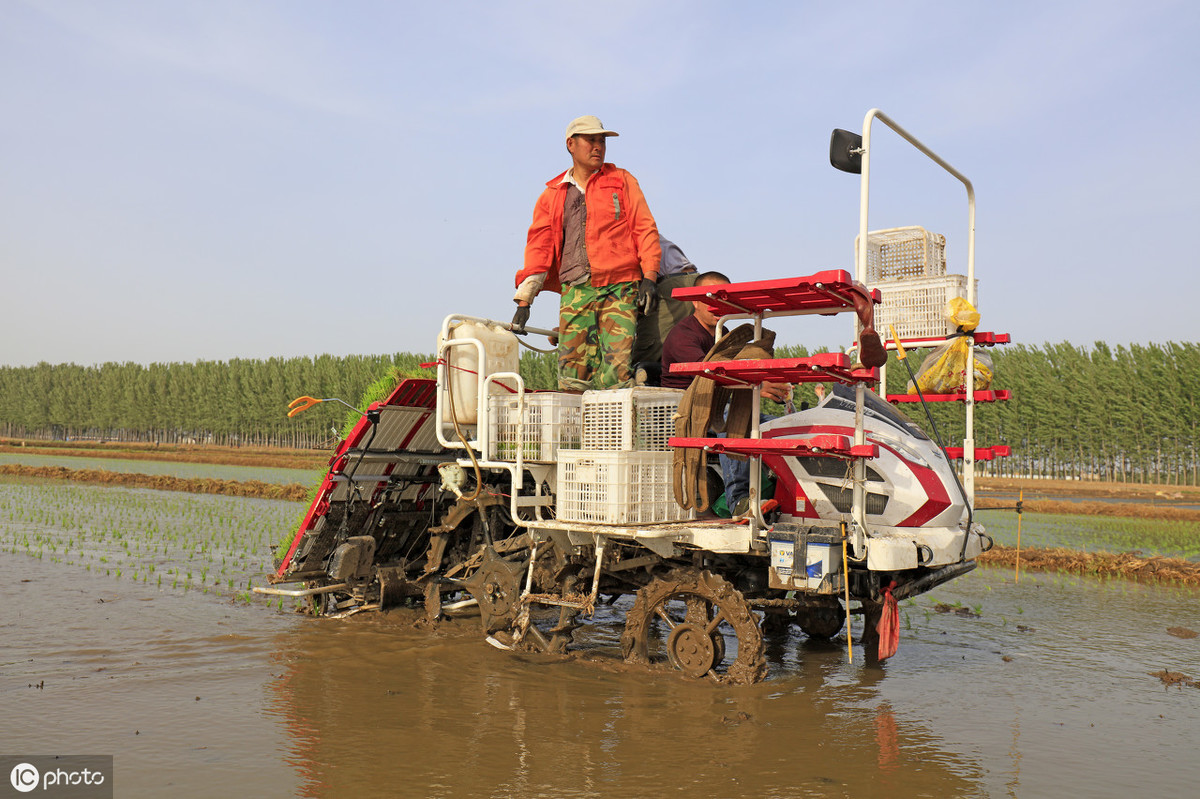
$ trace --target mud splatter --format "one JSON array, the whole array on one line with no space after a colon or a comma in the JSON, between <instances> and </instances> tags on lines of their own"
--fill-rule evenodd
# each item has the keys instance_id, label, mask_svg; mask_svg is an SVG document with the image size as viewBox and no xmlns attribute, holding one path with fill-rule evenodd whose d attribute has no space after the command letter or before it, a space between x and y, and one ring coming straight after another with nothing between
<instances>
[{"instance_id":1,"label":"mud splatter","mask_svg":"<svg viewBox=\"0 0 1200 799\"><path fill-rule=\"evenodd\" d=\"M1181 688L1188 687L1200 688L1200 681L1197 681L1184 674L1177 672L1172 672L1166 669L1156 672L1151 672L1150 675L1161 680L1165 686L1170 687L1176 686Z\"/></svg>"}]
</instances>

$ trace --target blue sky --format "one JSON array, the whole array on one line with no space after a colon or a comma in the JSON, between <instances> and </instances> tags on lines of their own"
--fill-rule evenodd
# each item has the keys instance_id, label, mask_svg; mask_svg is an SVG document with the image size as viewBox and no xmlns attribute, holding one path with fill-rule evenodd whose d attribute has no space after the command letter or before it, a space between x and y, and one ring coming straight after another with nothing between
<instances>
[{"instance_id":1,"label":"blue sky","mask_svg":"<svg viewBox=\"0 0 1200 799\"><path fill-rule=\"evenodd\" d=\"M982 328L1010 333L1020 342L1135 343L1200 340L1200 272L1194 235L1200 215L1198 135L1200 5L1188 2L611 2L418 2L10 0L0 4L0 264L4 279L0 364L139 362L432 350L442 317L454 311L506 320L534 201L545 181L569 165L562 134L570 118L591 112L623 135L610 142L608 159L638 176L661 230L698 264L747 281L852 267L860 183L828 166L828 134L834 126L858 131L869 108L880 107L973 180L978 198L976 258ZM871 228L919 225L946 234L949 272L966 272L966 205L961 187L876 125ZM808 318L782 324L779 340L814 347L847 344L850 321ZM557 298L542 295L530 324L552 326Z\"/></svg>"}]
</instances>

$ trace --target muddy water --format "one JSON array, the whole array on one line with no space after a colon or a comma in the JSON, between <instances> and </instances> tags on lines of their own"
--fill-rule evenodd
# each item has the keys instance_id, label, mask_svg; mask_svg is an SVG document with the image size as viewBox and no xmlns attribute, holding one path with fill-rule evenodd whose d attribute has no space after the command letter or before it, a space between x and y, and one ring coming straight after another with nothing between
<instances>
[{"instance_id":1,"label":"muddy water","mask_svg":"<svg viewBox=\"0 0 1200 799\"><path fill-rule=\"evenodd\" d=\"M299 784L294 770L284 760L290 746L288 730L272 718L267 700L274 638L297 622L296 617L229 603L202 595L175 594L31 557L0 553L0 601L6 609L0 619L0 690L5 710L0 733L0 750L17 754L114 754L116 796L211 796L288 795Z\"/></svg>"},{"instance_id":2,"label":"muddy water","mask_svg":"<svg viewBox=\"0 0 1200 799\"><path fill-rule=\"evenodd\" d=\"M1149 673L1167 669L1200 680L1200 640L1168 635L1171 626L1200 630L1200 592L1128 583L982 569L901 606L901 652L882 667L864 665L860 646L848 661L845 637L817 646L797 634L769 640L770 682L736 689L682 680L672 673L625 670L619 661L620 616L608 609L578 632L576 656L565 661L514 656L486 646L468 619L430 633L413 630L411 612L337 620L305 618L241 599L247 577L269 566L271 542L301 508L285 503L53 483L0 481L0 629L0 751L16 754L79 753L115 755L117 796L356 796L635 797L680 792L696 796L958 796L1195 795L1200 773L1194 749L1200 724L1200 688L1167 688ZM1028 515L1026 535L1096 537L1097 529L1062 530L1071 518Z\"/></svg>"},{"instance_id":3,"label":"muddy water","mask_svg":"<svg viewBox=\"0 0 1200 799\"><path fill-rule=\"evenodd\" d=\"M193 591L182 595L17 553L0 553L0 691L6 709L0 748L11 753L73 752L115 755L117 796L341 796L648 797L683 791L693 796L1114 796L1131 794L1194 795L1200 772L1194 748L1200 723L1200 688L1167 688L1147 673L1165 668L1200 679L1200 639L1175 639L1165 629L1178 625L1200 628L1198 594L1176 589L1023 574L1017 584L1008 570L984 569L902 606L900 654L881 667L864 666L860 647L848 663L844 639L816 646L793 634L770 642L771 681L738 690L682 680L670 673L629 672L616 661L619 626L611 612L579 631L580 653L568 661L514 656L483 645L468 620L445 626L434 634L413 630L410 612L318 621Z\"/></svg>"}]
</instances>

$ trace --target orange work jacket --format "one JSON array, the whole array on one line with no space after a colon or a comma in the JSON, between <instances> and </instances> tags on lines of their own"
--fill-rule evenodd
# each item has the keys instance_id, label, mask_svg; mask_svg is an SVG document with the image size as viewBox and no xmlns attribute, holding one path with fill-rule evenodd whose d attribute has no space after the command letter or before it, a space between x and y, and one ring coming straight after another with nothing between
<instances>
[{"instance_id":1,"label":"orange work jacket","mask_svg":"<svg viewBox=\"0 0 1200 799\"><path fill-rule=\"evenodd\" d=\"M598 287L626 281L638 281L646 274L656 275L660 267L661 251L656 224L637 181L632 174L606 162L588 181L585 191L587 215L585 240L591 271L591 285ZM534 274L546 273L546 280L541 290L561 292L559 273L563 255L563 221L566 192L571 184L562 182L565 171L549 181L536 203L525 250L524 266L516 275L515 286Z\"/></svg>"}]
</instances>

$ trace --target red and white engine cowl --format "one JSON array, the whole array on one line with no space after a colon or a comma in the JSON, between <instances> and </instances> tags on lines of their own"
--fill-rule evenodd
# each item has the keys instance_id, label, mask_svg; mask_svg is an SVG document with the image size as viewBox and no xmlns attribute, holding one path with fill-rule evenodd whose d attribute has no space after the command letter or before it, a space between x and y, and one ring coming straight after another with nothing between
<instances>
[{"instance_id":1,"label":"red and white engine cowl","mask_svg":"<svg viewBox=\"0 0 1200 799\"><path fill-rule=\"evenodd\" d=\"M867 442L878 445L879 457L866 461L866 521L870 527L897 528L951 528L959 531L966 516L966 506L948 462L934 442L910 420L870 391L863 420ZM828 456L766 457L765 461L777 478L775 497L784 513L797 517L841 521L850 512L853 481L853 462ZM830 434L854 437L854 403L853 390L839 386L818 406L762 424L763 438L796 437Z\"/></svg>"}]
</instances>

